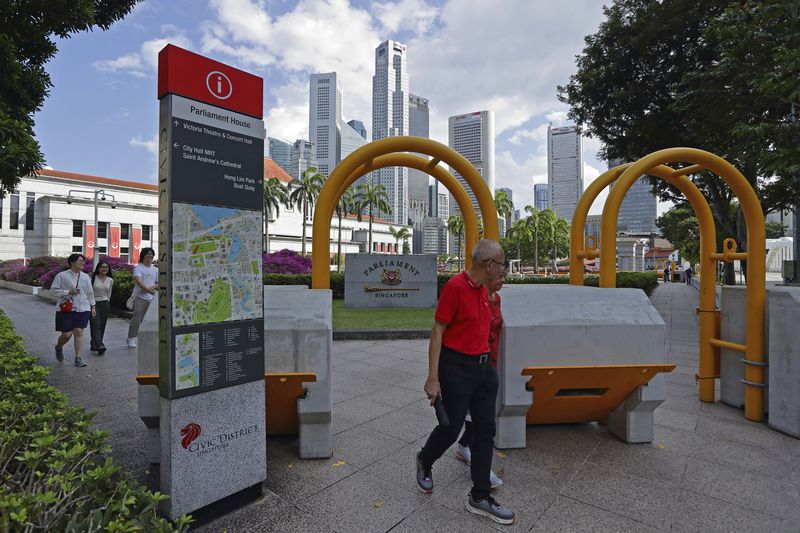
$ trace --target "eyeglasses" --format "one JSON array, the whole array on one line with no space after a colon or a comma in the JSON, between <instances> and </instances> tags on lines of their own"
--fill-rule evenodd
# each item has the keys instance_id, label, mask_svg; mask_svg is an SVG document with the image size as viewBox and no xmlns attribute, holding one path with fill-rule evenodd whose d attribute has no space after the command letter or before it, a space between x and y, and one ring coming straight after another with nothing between
<instances>
[{"instance_id":1,"label":"eyeglasses","mask_svg":"<svg viewBox=\"0 0 800 533\"><path fill-rule=\"evenodd\" d=\"M484 260L484 262L495 263L499 265L504 268L507 268L508 266L508 261L503 262L499 262L491 258Z\"/></svg>"}]
</instances>

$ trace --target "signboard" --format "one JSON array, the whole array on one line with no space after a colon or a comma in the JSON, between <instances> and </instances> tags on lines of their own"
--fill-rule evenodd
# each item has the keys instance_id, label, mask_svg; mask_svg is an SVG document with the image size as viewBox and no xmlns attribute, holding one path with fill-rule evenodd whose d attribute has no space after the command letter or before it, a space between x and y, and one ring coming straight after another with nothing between
<instances>
[{"instance_id":1,"label":"signboard","mask_svg":"<svg viewBox=\"0 0 800 533\"><path fill-rule=\"evenodd\" d=\"M121 228L119 224L110 224L109 231L109 244L108 253L109 257L113 257L116 258L120 257L120 246Z\"/></svg>"},{"instance_id":2,"label":"signboard","mask_svg":"<svg viewBox=\"0 0 800 533\"><path fill-rule=\"evenodd\" d=\"M95 225L87 222L85 226L84 249L84 254L87 260L93 259L96 245Z\"/></svg>"},{"instance_id":3,"label":"signboard","mask_svg":"<svg viewBox=\"0 0 800 533\"><path fill-rule=\"evenodd\" d=\"M437 303L437 278L436 257L432 255L347 254L345 260L345 307L363 308L368 307L435 307Z\"/></svg>"},{"instance_id":4,"label":"signboard","mask_svg":"<svg viewBox=\"0 0 800 533\"><path fill-rule=\"evenodd\" d=\"M129 255L130 259L130 263L134 265L138 264L141 249L142 231L141 226L134 226L131 231L130 250Z\"/></svg>"},{"instance_id":5,"label":"signboard","mask_svg":"<svg viewBox=\"0 0 800 533\"><path fill-rule=\"evenodd\" d=\"M263 148L265 133L262 117L263 81L258 77L168 44L159 54L160 133L159 138L159 179L160 373L160 393L167 398L176 398L261 380L264 375L262 251L263 183Z\"/></svg>"}]
</instances>

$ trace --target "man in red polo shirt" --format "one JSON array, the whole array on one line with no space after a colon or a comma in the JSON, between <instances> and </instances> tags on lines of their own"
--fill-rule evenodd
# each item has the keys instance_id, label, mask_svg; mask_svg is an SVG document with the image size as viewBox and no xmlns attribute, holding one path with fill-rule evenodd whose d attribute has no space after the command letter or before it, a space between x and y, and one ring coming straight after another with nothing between
<instances>
[{"instance_id":1,"label":"man in red polo shirt","mask_svg":"<svg viewBox=\"0 0 800 533\"><path fill-rule=\"evenodd\" d=\"M468 270L451 278L443 288L439 300L429 346L429 372L424 389L432 404L440 394L450 422L446 427L438 424L417 456L416 465L418 488L427 494L433 491L432 466L457 439L468 409L471 415L473 433L471 445L472 454L471 471L473 486L467 501L467 510L503 524L513 524L515 516L512 511L503 507L490 496L490 476L495 430L495 404L499 381L490 359L489 334L492 317L486 286L503 275L505 256L498 242L483 238L476 245L472 254L472 264Z\"/></svg>"}]
</instances>

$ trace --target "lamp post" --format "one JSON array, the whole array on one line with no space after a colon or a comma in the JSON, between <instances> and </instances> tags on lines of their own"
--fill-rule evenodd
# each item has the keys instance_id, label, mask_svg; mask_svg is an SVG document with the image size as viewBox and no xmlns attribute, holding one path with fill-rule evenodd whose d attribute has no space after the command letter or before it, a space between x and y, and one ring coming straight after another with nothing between
<instances>
[{"instance_id":1,"label":"lamp post","mask_svg":"<svg viewBox=\"0 0 800 533\"><path fill-rule=\"evenodd\" d=\"M73 193L85 193L93 195L94 203L94 216L95 238L93 257L93 269L96 269L99 259L99 247L97 241L99 232L98 221L99 201L106 201L109 196L111 199L111 208L115 209L117 206L114 195L110 193L106 193L104 189L72 189L68 191L67 204L72 204L73 198Z\"/></svg>"}]
</instances>

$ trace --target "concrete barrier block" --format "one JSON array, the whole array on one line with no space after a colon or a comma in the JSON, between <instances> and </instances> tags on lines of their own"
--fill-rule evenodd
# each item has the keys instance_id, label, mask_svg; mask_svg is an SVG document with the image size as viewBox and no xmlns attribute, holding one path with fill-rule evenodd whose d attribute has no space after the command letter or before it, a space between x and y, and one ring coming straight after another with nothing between
<instances>
[{"instance_id":1,"label":"concrete barrier block","mask_svg":"<svg viewBox=\"0 0 800 533\"><path fill-rule=\"evenodd\" d=\"M654 439L654 411L666 398L667 391L665 378L663 374L658 374L647 384L639 387L627 397L621 405L610 414L608 421L608 431L628 443L649 443Z\"/></svg>"},{"instance_id":2,"label":"concrete barrier block","mask_svg":"<svg viewBox=\"0 0 800 533\"><path fill-rule=\"evenodd\" d=\"M151 302L140 326L137 342L137 374L142 375L159 375L159 354L158 337L159 333L158 300L158 293ZM141 419L147 428L147 440L148 460L154 464L160 463L160 449L159 422L161 410L160 394L157 386L139 384L138 389L138 412Z\"/></svg>"},{"instance_id":3,"label":"concrete barrier block","mask_svg":"<svg viewBox=\"0 0 800 533\"><path fill-rule=\"evenodd\" d=\"M527 380L521 373L523 368L531 366L567 366L633 364L664 364L666 354L666 325L643 291L636 289L604 289L576 286L507 285L502 294L504 328L499 349L498 371L500 380L496 445L502 448L525 447L525 417L532 403L532 393L524 388ZM651 411L661 402L653 395L654 388L628 410L635 413ZM626 422L640 434L647 429L639 429L646 421L641 423ZM631 417L646 418L636 414Z\"/></svg>"},{"instance_id":4,"label":"concrete barrier block","mask_svg":"<svg viewBox=\"0 0 800 533\"><path fill-rule=\"evenodd\" d=\"M768 422L770 427L796 437L800 437L800 328L798 328L798 317L800 317L800 287L775 287L769 291L768 305L770 317L768 335L770 350L768 373L770 386L768 390L769 417Z\"/></svg>"},{"instance_id":5,"label":"concrete barrier block","mask_svg":"<svg viewBox=\"0 0 800 533\"><path fill-rule=\"evenodd\" d=\"M318 381L306 384L306 395L298 401L300 458L326 458L332 456L331 415L332 409L332 294L330 290L309 289L304 286L264 286L264 314L265 372L314 372Z\"/></svg>"}]
</instances>

